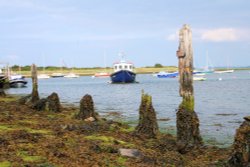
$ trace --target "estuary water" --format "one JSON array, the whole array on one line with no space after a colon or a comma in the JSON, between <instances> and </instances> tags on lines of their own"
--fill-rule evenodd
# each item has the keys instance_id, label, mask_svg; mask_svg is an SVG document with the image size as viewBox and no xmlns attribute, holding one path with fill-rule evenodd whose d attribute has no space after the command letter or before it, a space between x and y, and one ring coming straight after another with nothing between
<instances>
[{"instance_id":1,"label":"estuary water","mask_svg":"<svg viewBox=\"0 0 250 167\"><path fill-rule=\"evenodd\" d=\"M138 74L136 80L140 83L132 84L109 84L109 78L92 78L89 76L71 79L67 78L54 78L39 80L39 92L41 97L46 97L53 92L57 92L62 103L67 103L79 106L80 99L86 94L92 95L95 104L95 108L98 113L103 116L110 116L109 119L121 119L135 125L138 118L138 111L140 103L142 90L152 96L153 100L153 105L156 111L159 125L162 131L175 134L176 110L181 101L179 94L179 87L178 78L168 79L154 77L148 74ZM227 146L232 143L235 132L243 120L243 117L250 115L250 71L237 71L233 73L217 74L206 74L207 81L194 81L195 109L200 120L200 127L201 133L205 141L213 142L218 145L223 146ZM27 79L29 83L26 88L12 88L7 90L6 93L13 94L28 94L32 91L31 79Z\"/></svg>"}]
</instances>

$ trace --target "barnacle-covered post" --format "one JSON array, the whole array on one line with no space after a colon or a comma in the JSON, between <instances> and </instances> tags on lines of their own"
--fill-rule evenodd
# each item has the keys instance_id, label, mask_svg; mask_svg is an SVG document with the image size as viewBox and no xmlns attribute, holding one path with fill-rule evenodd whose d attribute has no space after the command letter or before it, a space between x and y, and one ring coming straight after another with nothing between
<instances>
[{"instance_id":1,"label":"barnacle-covered post","mask_svg":"<svg viewBox=\"0 0 250 167\"><path fill-rule=\"evenodd\" d=\"M200 135L199 128L199 120L197 115L194 110L194 106L193 85L193 57L192 38L192 34L191 30L189 26L185 24L182 28L179 33L179 47L177 52L177 56L179 61L178 67L179 73L179 81L180 85L179 94L183 98L182 102L179 106L177 114L177 138L178 150L183 153L187 152L189 150L194 147L198 146L202 144L202 139Z\"/></svg>"},{"instance_id":2,"label":"barnacle-covered post","mask_svg":"<svg viewBox=\"0 0 250 167\"><path fill-rule=\"evenodd\" d=\"M38 101L39 100L38 87L37 71L37 68L35 64L32 64L31 69L32 85L33 86L32 89L31 98L31 102L34 103Z\"/></svg>"},{"instance_id":3,"label":"barnacle-covered post","mask_svg":"<svg viewBox=\"0 0 250 167\"><path fill-rule=\"evenodd\" d=\"M159 130L157 122L156 113L152 104L152 98L150 95L142 93L141 102L139 110L139 123L135 130L137 130L134 132L138 135L145 136L143 137L150 138L154 138L156 137Z\"/></svg>"},{"instance_id":4,"label":"barnacle-covered post","mask_svg":"<svg viewBox=\"0 0 250 167\"><path fill-rule=\"evenodd\" d=\"M95 114L94 105L94 103L91 95L87 94L85 96L84 95L80 101L80 111L76 114L76 118L79 119L88 121L88 120L92 121L96 121L98 120L98 116L96 112Z\"/></svg>"},{"instance_id":5,"label":"barnacle-covered post","mask_svg":"<svg viewBox=\"0 0 250 167\"><path fill-rule=\"evenodd\" d=\"M250 116L246 117L244 117L245 120L240 126L237 130L236 133L233 146L233 151L231 156L228 162L228 166L233 167L246 167L250 166Z\"/></svg>"}]
</instances>

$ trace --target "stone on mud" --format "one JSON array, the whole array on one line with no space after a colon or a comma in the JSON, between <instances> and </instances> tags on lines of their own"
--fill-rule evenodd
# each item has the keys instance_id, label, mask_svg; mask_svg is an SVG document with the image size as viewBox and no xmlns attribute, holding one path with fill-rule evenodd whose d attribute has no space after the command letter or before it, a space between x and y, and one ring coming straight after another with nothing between
<instances>
[{"instance_id":1,"label":"stone on mud","mask_svg":"<svg viewBox=\"0 0 250 167\"><path fill-rule=\"evenodd\" d=\"M142 154L139 150L135 149L125 149L121 148L118 150L120 155L122 156L131 157L138 158L142 156Z\"/></svg>"}]
</instances>

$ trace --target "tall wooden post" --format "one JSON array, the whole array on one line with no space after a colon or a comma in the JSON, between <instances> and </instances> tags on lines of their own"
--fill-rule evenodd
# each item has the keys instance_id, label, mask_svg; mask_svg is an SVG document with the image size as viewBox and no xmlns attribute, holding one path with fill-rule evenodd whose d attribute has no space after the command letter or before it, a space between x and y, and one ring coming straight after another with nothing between
<instances>
[{"instance_id":1,"label":"tall wooden post","mask_svg":"<svg viewBox=\"0 0 250 167\"><path fill-rule=\"evenodd\" d=\"M182 28L179 33L179 47L177 52L177 56L179 61L178 67L179 73L179 80L180 86L179 93L181 97L183 97L182 103L180 105L177 114L177 140L178 148L180 152L184 153L194 147L202 144L202 138L200 137L199 126L199 120L194 110L194 106L193 85L193 57L192 38L192 34L191 30L189 26L185 24Z\"/></svg>"},{"instance_id":2,"label":"tall wooden post","mask_svg":"<svg viewBox=\"0 0 250 167\"><path fill-rule=\"evenodd\" d=\"M31 68L32 84L33 88L32 86L31 102L34 103L38 101L39 100L38 87L37 71L37 68L35 64L32 64Z\"/></svg>"}]
</instances>

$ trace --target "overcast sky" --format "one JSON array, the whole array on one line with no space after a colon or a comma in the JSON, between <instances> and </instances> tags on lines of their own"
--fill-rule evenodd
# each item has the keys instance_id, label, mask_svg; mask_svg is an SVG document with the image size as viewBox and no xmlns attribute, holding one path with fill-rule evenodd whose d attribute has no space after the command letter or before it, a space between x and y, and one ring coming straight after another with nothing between
<instances>
[{"instance_id":1,"label":"overcast sky","mask_svg":"<svg viewBox=\"0 0 250 167\"><path fill-rule=\"evenodd\" d=\"M178 31L185 23L190 25L193 33L194 61L196 67L206 66L206 54L213 66L250 66L250 0L209 0L205 1L197 0L99 0L0 0L0 61L12 64L29 65L34 62L38 65L51 65L60 66L62 65L83 67L104 66L110 66L119 59L118 52L124 52L128 60L133 62L137 67L144 66L150 66L156 63L160 63L164 65L177 65L176 51L178 47Z\"/></svg>"}]
</instances>

